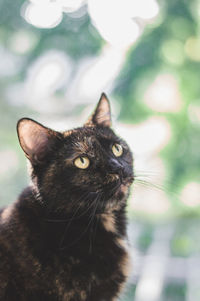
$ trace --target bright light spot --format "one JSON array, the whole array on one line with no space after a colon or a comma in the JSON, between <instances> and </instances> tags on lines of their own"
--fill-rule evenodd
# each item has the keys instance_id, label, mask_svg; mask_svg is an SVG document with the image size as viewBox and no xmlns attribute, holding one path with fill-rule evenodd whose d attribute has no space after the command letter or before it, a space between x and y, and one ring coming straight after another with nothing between
<instances>
[{"instance_id":1,"label":"bright light spot","mask_svg":"<svg viewBox=\"0 0 200 301\"><path fill-rule=\"evenodd\" d=\"M161 294L161 291L163 280L162 280L158 277L150 277L146 276L140 280L136 290L135 300L142 301L147 301L145 300L151 301L158 300Z\"/></svg>"},{"instance_id":2,"label":"bright light spot","mask_svg":"<svg viewBox=\"0 0 200 301\"><path fill-rule=\"evenodd\" d=\"M62 7L57 2L41 1L34 1L34 3L29 3L25 8L24 14L22 10L22 13L26 21L31 24L37 27L44 28L51 28L55 27L61 22L62 18Z\"/></svg>"},{"instance_id":3,"label":"bright light spot","mask_svg":"<svg viewBox=\"0 0 200 301\"><path fill-rule=\"evenodd\" d=\"M37 38L34 34L33 32L29 32L24 30L20 30L20 31L14 33L9 40L10 47L14 52L18 53L23 54L33 49L33 48L37 42Z\"/></svg>"},{"instance_id":4,"label":"bright light spot","mask_svg":"<svg viewBox=\"0 0 200 301\"><path fill-rule=\"evenodd\" d=\"M169 40L165 42L164 42L162 46L161 51L166 61L170 63L175 65L179 65L183 64L185 56L184 53L184 48L182 42L178 40Z\"/></svg>"},{"instance_id":5,"label":"bright light spot","mask_svg":"<svg viewBox=\"0 0 200 301\"><path fill-rule=\"evenodd\" d=\"M200 205L200 184L196 182L189 182L184 188L181 194L181 199L184 204L190 207L195 207Z\"/></svg>"},{"instance_id":6,"label":"bright light spot","mask_svg":"<svg viewBox=\"0 0 200 301\"><path fill-rule=\"evenodd\" d=\"M57 0L57 1L62 7L64 12L69 13L73 12L77 10L84 4L85 0Z\"/></svg>"},{"instance_id":7,"label":"bright light spot","mask_svg":"<svg viewBox=\"0 0 200 301\"><path fill-rule=\"evenodd\" d=\"M37 27L46 28L56 27L62 21L62 12L73 13L77 11L87 2L88 11L95 26L99 32L106 41L114 46L122 48L127 48L136 41L141 34L145 24L149 21L145 20L151 20L157 16L159 12L159 7L156 0L108 0L53 0L55 1L47 0L29 0L32 2L23 6L23 11L22 13L27 22ZM140 17L140 21L135 21ZM83 10L80 15L85 13Z\"/></svg>"},{"instance_id":8,"label":"bright light spot","mask_svg":"<svg viewBox=\"0 0 200 301\"><path fill-rule=\"evenodd\" d=\"M26 92L28 100L34 107L42 106L41 100L45 102L45 98L49 100L49 102L45 105L50 107L50 97L56 90L64 86L69 78L69 75L71 70L71 66L70 62L68 58L64 53L57 51L49 51L42 56L34 62L29 71L28 76L26 83Z\"/></svg>"},{"instance_id":9,"label":"bright light spot","mask_svg":"<svg viewBox=\"0 0 200 301\"><path fill-rule=\"evenodd\" d=\"M90 66L87 65L82 72L83 73L80 79L80 82L76 84L76 89L80 95L79 99L98 99L100 94L110 85L112 84L121 69L124 62L125 56L124 51L110 47L105 47L102 52L100 56L94 60Z\"/></svg>"},{"instance_id":10,"label":"bright light spot","mask_svg":"<svg viewBox=\"0 0 200 301\"><path fill-rule=\"evenodd\" d=\"M147 90L144 96L144 101L148 107L158 112L177 112L181 109L182 105L181 97L177 85L177 83L173 76L165 74L163 75L159 75L152 84Z\"/></svg>"},{"instance_id":11,"label":"bright light spot","mask_svg":"<svg viewBox=\"0 0 200 301\"><path fill-rule=\"evenodd\" d=\"M126 3L121 0L118 1L114 0L106 1L108 0L88 0L88 10L96 28L97 28L99 32L106 41L113 45L121 48L125 48L129 46L136 41L140 34L140 29L138 24L129 16L127 16Z\"/></svg>"},{"instance_id":12,"label":"bright light spot","mask_svg":"<svg viewBox=\"0 0 200 301\"><path fill-rule=\"evenodd\" d=\"M190 37L186 42L185 47L185 51L189 58L195 61L200 61L200 38L192 37Z\"/></svg>"},{"instance_id":13,"label":"bright light spot","mask_svg":"<svg viewBox=\"0 0 200 301\"><path fill-rule=\"evenodd\" d=\"M171 128L169 123L166 118L162 117L151 117L144 122L134 125L130 125L129 127L126 125L120 124L120 126L117 126L118 132L120 136L125 137L127 141L134 153L142 155L157 153L165 147L168 143L171 137Z\"/></svg>"}]
</instances>

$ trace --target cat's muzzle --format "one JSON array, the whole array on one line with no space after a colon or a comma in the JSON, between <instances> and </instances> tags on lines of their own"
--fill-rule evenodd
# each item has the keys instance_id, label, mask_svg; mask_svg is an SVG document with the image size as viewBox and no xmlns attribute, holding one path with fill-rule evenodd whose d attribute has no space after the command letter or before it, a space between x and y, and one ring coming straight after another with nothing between
<instances>
[{"instance_id":1,"label":"cat's muzzle","mask_svg":"<svg viewBox=\"0 0 200 301\"><path fill-rule=\"evenodd\" d=\"M120 176L117 174L109 174L108 176L107 174L106 181L107 183L116 182L114 181L119 181L120 180Z\"/></svg>"}]
</instances>

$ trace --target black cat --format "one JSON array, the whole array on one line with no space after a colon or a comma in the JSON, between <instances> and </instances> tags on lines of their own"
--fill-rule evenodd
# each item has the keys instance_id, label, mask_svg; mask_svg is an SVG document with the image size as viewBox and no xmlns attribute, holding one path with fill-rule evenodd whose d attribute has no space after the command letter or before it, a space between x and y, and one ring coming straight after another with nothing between
<instances>
[{"instance_id":1,"label":"black cat","mask_svg":"<svg viewBox=\"0 0 200 301\"><path fill-rule=\"evenodd\" d=\"M19 120L17 127L20 144L30 164L32 184L24 190L17 201L12 205L2 210L0 214L0 300L5 301L109 301L116 300L128 275L129 263L126 229L126 202L129 192L130 185L133 181L133 162L132 155L126 143L114 134L111 128L110 108L108 100L103 93L96 110L83 127L61 133L52 130L30 119L26 118Z\"/></svg>"}]
</instances>

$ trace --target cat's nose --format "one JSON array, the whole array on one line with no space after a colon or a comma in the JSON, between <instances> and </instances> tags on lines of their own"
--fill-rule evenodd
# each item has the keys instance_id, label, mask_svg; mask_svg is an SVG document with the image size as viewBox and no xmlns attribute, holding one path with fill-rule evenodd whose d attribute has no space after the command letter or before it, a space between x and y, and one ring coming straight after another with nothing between
<instances>
[{"instance_id":1,"label":"cat's nose","mask_svg":"<svg viewBox=\"0 0 200 301\"><path fill-rule=\"evenodd\" d=\"M124 169L123 166L118 160L114 159L110 159L109 162L109 171L110 169L111 173L115 173L119 175L121 175Z\"/></svg>"}]
</instances>

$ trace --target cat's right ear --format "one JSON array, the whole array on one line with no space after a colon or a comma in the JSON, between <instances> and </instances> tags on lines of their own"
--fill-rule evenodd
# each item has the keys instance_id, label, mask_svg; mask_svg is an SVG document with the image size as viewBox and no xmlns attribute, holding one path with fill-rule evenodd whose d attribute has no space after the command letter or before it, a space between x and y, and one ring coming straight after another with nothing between
<instances>
[{"instance_id":1,"label":"cat's right ear","mask_svg":"<svg viewBox=\"0 0 200 301\"><path fill-rule=\"evenodd\" d=\"M34 165L38 164L42 164L45 160L45 158L48 154L50 151L58 138L59 133L45 127L39 123L31 119L25 118L23 118L18 121L17 126L17 131L20 144L26 156Z\"/></svg>"},{"instance_id":2,"label":"cat's right ear","mask_svg":"<svg viewBox=\"0 0 200 301\"><path fill-rule=\"evenodd\" d=\"M96 126L111 127L111 115L110 104L108 99L105 93L102 93L100 99L94 112L89 118L84 125L85 127Z\"/></svg>"}]
</instances>

